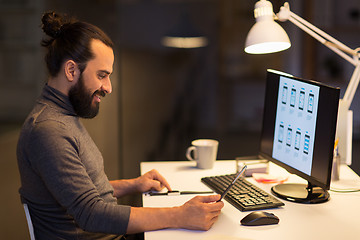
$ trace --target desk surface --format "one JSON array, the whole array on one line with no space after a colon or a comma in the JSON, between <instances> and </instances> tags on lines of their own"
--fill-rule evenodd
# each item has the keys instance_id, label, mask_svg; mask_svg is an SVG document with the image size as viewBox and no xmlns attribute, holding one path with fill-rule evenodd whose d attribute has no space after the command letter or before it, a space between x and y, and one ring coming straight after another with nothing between
<instances>
[{"instance_id":1,"label":"desk surface","mask_svg":"<svg viewBox=\"0 0 360 240\"><path fill-rule=\"evenodd\" d=\"M224 201L225 205L218 220L209 231L197 231L170 229L149 232L145 233L145 240L178 239L190 239L213 240L217 239L226 240L274 239L360 239L360 193L339 193L330 191L331 199L325 203L310 205L295 203L284 200L285 206L280 208L265 210L276 215L280 218L279 224L275 225L248 227L240 225L239 221L250 212L242 212L238 210L226 201ZM207 170L197 169L194 162L186 161L162 162L145 162L141 163L141 172L144 173L152 169L156 169L166 178L173 189L183 191L205 191L210 189L200 181L201 177L233 173L235 172L235 161L216 161L214 168ZM168 207L181 205L195 195L165 196L151 196L143 195L143 207ZM341 166L340 173L340 180L332 183L332 187L350 189L360 188L360 178L351 169L346 166ZM270 164L270 174L288 174L285 170L273 164ZM270 193L271 184L258 183L251 178L247 179ZM294 175L290 175L288 182L305 182L304 180Z\"/></svg>"}]
</instances>

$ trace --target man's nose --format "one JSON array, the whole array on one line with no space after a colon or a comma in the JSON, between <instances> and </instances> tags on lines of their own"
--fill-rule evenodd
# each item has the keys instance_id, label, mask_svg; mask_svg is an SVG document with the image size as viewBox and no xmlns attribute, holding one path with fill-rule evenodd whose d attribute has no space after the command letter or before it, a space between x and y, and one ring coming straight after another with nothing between
<instances>
[{"instance_id":1,"label":"man's nose","mask_svg":"<svg viewBox=\"0 0 360 240\"><path fill-rule=\"evenodd\" d=\"M102 86L102 89L108 94L110 94L112 91L112 86L110 78L108 77Z\"/></svg>"}]
</instances>

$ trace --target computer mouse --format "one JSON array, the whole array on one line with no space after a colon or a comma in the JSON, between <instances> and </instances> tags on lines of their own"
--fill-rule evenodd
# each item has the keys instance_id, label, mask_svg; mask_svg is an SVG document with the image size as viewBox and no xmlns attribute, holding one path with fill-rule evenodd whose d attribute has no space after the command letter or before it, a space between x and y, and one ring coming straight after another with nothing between
<instances>
[{"instance_id":1,"label":"computer mouse","mask_svg":"<svg viewBox=\"0 0 360 240\"><path fill-rule=\"evenodd\" d=\"M249 226L255 226L266 225L275 224L279 223L279 218L273 214L271 213L260 211L256 211L252 212L243 218L240 222L242 225Z\"/></svg>"}]
</instances>

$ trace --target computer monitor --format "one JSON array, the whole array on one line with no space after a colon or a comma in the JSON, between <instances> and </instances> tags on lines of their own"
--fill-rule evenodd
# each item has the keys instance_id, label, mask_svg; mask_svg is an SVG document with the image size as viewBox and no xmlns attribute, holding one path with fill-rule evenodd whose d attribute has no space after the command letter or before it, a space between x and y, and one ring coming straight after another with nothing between
<instances>
[{"instance_id":1,"label":"computer monitor","mask_svg":"<svg viewBox=\"0 0 360 240\"><path fill-rule=\"evenodd\" d=\"M265 158L283 167L289 172L297 175L308 181L308 184L297 184L285 183L276 185L272 188L272 192L277 196L284 199L296 202L309 203L317 203L327 201L329 198L328 190L330 186L335 136L340 89L332 87L326 85L315 81L299 79L290 75L272 70L268 70L267 74L267 78L262 130L260 146L260 155Z\"/></svg>"}]
</instances>

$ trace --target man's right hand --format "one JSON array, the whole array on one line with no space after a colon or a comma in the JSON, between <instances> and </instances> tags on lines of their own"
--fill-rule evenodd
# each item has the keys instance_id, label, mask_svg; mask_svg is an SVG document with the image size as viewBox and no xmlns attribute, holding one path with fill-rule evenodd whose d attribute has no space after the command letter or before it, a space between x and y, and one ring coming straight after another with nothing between
<instances>
[{"instance_id":1,"label":"man's right hand","mask_svg":"<svg viewBox=\"0 0 360 240\"><path fill-rule=\"evenodd\" d=\"M220 195L211 195L207 196L197 196L193 198L180 207L179 210L178 220L179 228L182 228L194 230L209 230L216 221L224 205L223 201L217 202L220 198Z\"/></svg>"},{"instance_id":2,"label":"man's right hand","mask_svg":"<svg viewBox=\"0 0 360 240\"><path fill-rule=\"evenodd\" d=\"M129 222L127 232L129 234L168 228L198 230L209 230L216 221L224 205L223 201L217 202L220 198L220 195L211 195L207 196L196 196L181 206L175 207L160 208L138 207L132 207L131 209Z\"/></svg>"}]
</instances>

